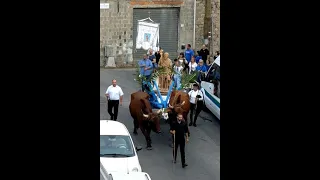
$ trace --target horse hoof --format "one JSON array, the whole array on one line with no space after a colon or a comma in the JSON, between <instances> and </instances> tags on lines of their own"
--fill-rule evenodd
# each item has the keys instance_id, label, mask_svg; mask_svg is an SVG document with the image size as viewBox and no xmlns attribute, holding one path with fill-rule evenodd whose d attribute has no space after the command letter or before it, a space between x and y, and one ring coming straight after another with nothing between
<instances>
[{"instance_id":1,"label":"horse hoof","mask_svg":"<svg viewBox=\"0 0 320 180\"><path fill-rule=\"evenodd\" d=\"M151 147L147 147L147 150L152 150L154 148Z\"/></svg>"}]
</instances>

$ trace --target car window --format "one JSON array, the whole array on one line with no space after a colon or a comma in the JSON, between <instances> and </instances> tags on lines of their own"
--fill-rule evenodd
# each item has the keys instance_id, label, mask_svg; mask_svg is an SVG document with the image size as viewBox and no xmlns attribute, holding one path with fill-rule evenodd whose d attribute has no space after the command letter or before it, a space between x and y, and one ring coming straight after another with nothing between
<instances>
[{"instance_id":1,"label":"car window","mask_svg":"<svg viewBox=\"0 0 320 180\"><path fill-rule=\"evenodd\" d=\"M109 157L114 157L115 153L117 155L125 155L123 156L130 157L135 156L135 151L134 153L133 146L131 140L129 136L117 135L100 135L100 157L106 157L111 156ZM116 156L119 157L124 157L122 156Z\"/></svg>"},{"instance_id":2,"label":"car window","mask_svg":"<svg viewBox=\"0 0 320 180\"><path fill-rule=\"evenodd\" d=\"M215 79L216 80L219 80L220 82L220 68L217 64L213 64L215 65L212 65L208 71L205 81L213 83Z\"/></svg>"},{"instance_id":3,"label":"car window","mask_svg":"<svg viewBox=\"0 0 320 180\"><path fill-rule=\"evenodd\" d=\"M217 65L217 64L213 64L215 65L212 65L208 72L207 76L205 80L207 82L209 82L213 84L214 85L214 89L213 94L219 98L220 98L220 66Z\"/></svg>"}]
</instances>

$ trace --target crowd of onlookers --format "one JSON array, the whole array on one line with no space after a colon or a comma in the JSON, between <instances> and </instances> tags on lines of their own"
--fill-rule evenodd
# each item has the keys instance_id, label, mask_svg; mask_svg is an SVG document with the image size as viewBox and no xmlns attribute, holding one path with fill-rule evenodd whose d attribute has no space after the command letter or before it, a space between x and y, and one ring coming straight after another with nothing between
<instances>
[{"instance_id":1,"label":"crowd of onlookers","mask_svg":"<svg viewBox=\"0 0 320 180\"><path fill-rule=\"evenodd\" d=\"M203 78L204 78L205 74L209 69L213 62L210 59L209 55L210 55L209 51L204 44L201 49L195 53L190 44L188 44L185 52L181 52L179 56L175 58L173 62L169 59L169 54L166 52L165 54L161 48L155 52L151 49L149 49L146 55L144 55L143 59L139 61L140 73L141 75L146 77L147 81L150 80L152 73L160 67L164 68L167 72L172 71L169 69L173 68L174 73L164 78L168 80L173 79L175 83L175 87L179 90L181 79L182 73L190 74L197 73L197 81L200 83ZM220 54L218 50L212 59L216 59ZM144 90L144 87L141 88Z\"/></svg>"}]
</instances>

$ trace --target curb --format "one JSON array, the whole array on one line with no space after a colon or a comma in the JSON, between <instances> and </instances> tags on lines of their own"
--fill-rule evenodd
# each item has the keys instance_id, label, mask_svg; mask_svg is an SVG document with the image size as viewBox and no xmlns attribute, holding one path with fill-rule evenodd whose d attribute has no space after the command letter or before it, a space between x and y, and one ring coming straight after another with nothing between
<instances>
[{"instance_id":1,"label":"curb","mask_svg":"<svg viewBox=\"0 0 320 180\"><path fill-rule=\"evenodd\" d=\"M100 67L100 70L106 70L110 69L115 70L133 70L137 68L131 67Z\"/></svg>"}]
</instances>

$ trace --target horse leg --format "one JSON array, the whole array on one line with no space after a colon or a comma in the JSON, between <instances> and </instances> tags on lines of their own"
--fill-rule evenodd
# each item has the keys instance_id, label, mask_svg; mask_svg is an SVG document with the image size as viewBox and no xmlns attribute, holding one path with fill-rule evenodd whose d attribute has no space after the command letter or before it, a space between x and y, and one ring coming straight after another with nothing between
<instances>
[{"instance_id":1,"label":"horse leg","mask_svg":"<svg viewBox=\"0 0 320 180\"><path fill-rule=\"evenodd\" d=\"M151 132L151 127L148 127L147 130L148 137L147 135L150 145L151 148L152 146L151 145L152 141L150 136Z\"/></svg>"},{"instance_id":2,"label":"horse leg","mask_svg":"<svg viewBox=\"0 0 320 180\"><path fill-rule=\"evenodd\" d=\"M150 139L150 137L146 129L142 127L140 127L141 131L145 137L147 144L147 149L150 150L152 149Z\"/></svg>"},{"instance_id":3,"label":"horse leg","mask_svg":"<svg viewBox=\"0 0 320 180\"><path fill-rule=\"evenodd\" d=\"M137 119L134 119L134 129L133 133L134 135L138 135L137 130L139 128L139 124Z\"/></svg>"},{"instance_id":4,"label":"horse leg","mask_svg":"<svg viewBox=\"0 0 320 180\"><path fill-rule=\"evenodd\" d=\"M151 143L150 132L151 134L151 129L152 128L148 127L146 129L145 128L143 132L147 143L147 149L150 150L152 149Z\"/></svg>"}]
</instances>

